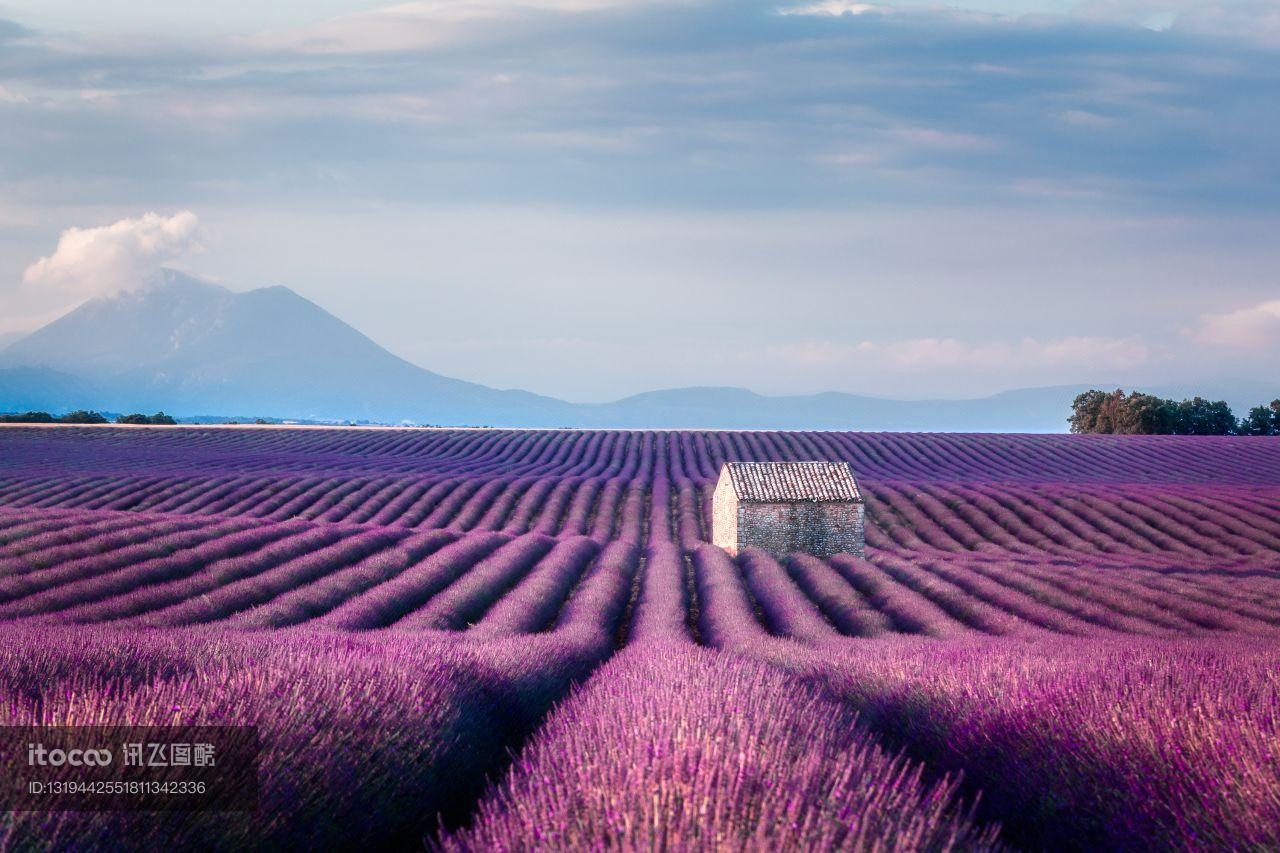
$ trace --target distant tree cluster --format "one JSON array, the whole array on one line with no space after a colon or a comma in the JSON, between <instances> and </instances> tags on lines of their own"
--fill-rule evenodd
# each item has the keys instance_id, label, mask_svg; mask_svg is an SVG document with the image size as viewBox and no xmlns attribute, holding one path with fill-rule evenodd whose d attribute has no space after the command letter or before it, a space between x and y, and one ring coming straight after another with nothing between
<instances>
[{"instance_id":1,"label":"distant tree cluster","mask_svg":"<svg viewBox=\"0 0 1280 853\"><path fill-rule=\"evenodd\" d=\"M46 412L38 412L31 411L23 413L17 413L0 415L0 423L38 424L43 423L57 423L59 419Z\"/></svg>"},{"instance_id":2,"label":"distant tree cluster","mask_svg":"<svg viewBox=\"0 0 1280 853\"><path fill-rule=\"evenodd\" d=\"M30 411L24 413L0 414L0 423L31 424L109 424L107 417L96 411L77 410L61 416L55 416L47 412ZM150 425L176 425L175 419L162 411L152 415L134 413L117 417L114 423L121 424Z\"/></svg>"},{"instance_id":3,"label":"distant tree cluster","mask_svg":"<svg viewBox=\"0 0 1280 853\"><path fill-rule=\"evenodd\" d=\"M1112 392L1091 390L1077 396L1072 405L1072 413L1068 420L1072 433L1115 434L1224 435L1280 435L1280 399L1252 409L1246 417L1238 420L1225 400L1211 401L1201 397L1177 401L1135 391L1131 393L1118 389Z\"/></svg>"},{"instance_id":4,"label":"distant tree cluster","mask_svg":"<svg viewBox=\"0 0 1280 853\"><path fill-rule=\"evenodd\" d=\"M1280 398L1264 406L1258 406L1251 409L1246 417L1241 420L1238 426L1238 433L1244 435L1280 435Z\"/></svg>"},{"instance_id":5,"label":"distant tree cluster","mask_svg":"<svg viewBox=\"0 0 1280 853\"><path fill-rule=\"evenodd\" d=\"M107 418L103 415L95 411L76 410L60 417L59 422L67 424L104 424L108 422Z\"/></svg>"},{"instance_id":6,"label":"distant tree cluster","mask_svg":"<svg viewBox=\"0 0 1280 853\"><path fill-rule=\"evenodd\" d=\"M150 416L139 413L135 413L126 415L122 415L116 419L116 424L145 425L176 425L176 420L162 411Z\"/></svg>"},{"instance_id":7,"label":"distant tree cluster","mask_svg":"<svg viewBox=\"0 0 1280 853\"><path fill-rule=\"evenodd\" d=\"M39 412L31 411L23 413L7 414L0 414L0 423L37 424L51 424L55 423L72 424L103 424L108 423L107 418L98 412L79 410L57 417L47 412Z\"/></svg>"}]
</instances>

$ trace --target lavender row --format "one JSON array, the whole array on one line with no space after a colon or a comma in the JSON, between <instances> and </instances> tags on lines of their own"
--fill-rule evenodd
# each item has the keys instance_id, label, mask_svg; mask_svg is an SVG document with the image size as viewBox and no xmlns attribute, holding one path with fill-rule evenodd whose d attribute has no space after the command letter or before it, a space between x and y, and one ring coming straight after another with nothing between
<instances>
[{"instance_id":1,"label":"lavender row","mask_svg":"<svg viewBox=\"0 0 1280 853\"><path fill-rule=\"evenodd\" d=\"M0 834L13 849L119 850L123 844L133 849L419 849L444 825L456 825L466 816L488 777L500 773L509 756L552 705L599 663L602 645L590 632L571 631L508 642L475 644L404 635L297 632L256 633L198 630L135 633L93 628L30 628L0 627L0 725L64 725L89 721L99 725L257 725L261 744L258 809L247 813L189 812L126 813L12 812L0 813Z\"/></svg>"},{"instance_id":2,"label":"lavender row","mask_svg":"<svg viewBox=\"0 0 1280 853\"><path fill-rule=\"evenodd\" d=\"M536 567L534 571L494 605L472 629L473 636L486 638L517 635L537 632L551 624L568 601L575 601L575 608L590 607L576 597L575 592L587 593L605 573L616 573L628 583L636 568L636 549L628 543L612 543L599 554L593 572L594 580L579 584L596 551L595 543L589 539L577 539L558 544ZM575 611L566 614L566 619L571 621L578 617Z\"/></svg>"},{"instance_id":3,"label":"lavender row","mask_svg":"<svg viewBox=\"0 0 1280 853\"><path fill-rule=\"evenodd\" d=\"M874 731L938 771L963 772L969 790L982 791L979 816L1002 824L1014 845L1035 849L1271 849L1280 844L1280 713L1280 653L1272 641L1235 637L1188 639L1053 639L1036 640L970 639L946 643L906 638L839 642L810 647L767 640L743 650L820 685L851 703Z\"/></svg>"},{"instance_id":4,"label":"lavender row","mask_svg":"<svg viewBox=\"0 0 1280 853\"><path fill-rule=\"evenodd\" d=\"M531 849L776 849L977 850L996 846L996 829L977 829L959 802L953 780L925 784L920 767L885 753L861 727L847 706L830 700L808 684L762 664L685 644L642 643L616 656L551 715L502 782L483 798L472 826L443 840L445 850Z\"/></svg>"}]
</instances>

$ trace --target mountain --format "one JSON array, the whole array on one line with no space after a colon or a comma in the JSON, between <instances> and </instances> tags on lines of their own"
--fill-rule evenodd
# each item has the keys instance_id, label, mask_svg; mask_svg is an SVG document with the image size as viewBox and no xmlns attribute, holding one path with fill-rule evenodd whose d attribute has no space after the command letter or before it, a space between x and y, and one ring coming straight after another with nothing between
<instances>
[{"instance_id":1,"label":"mountain","mask_svg":"<svg viewBox=\"0 0 1280 853\"><path fill-rule=\"evenodd\" d=\"M7 332L0 332L0 352L8 346L19 340L26 335L26 332L16 331L11 331Z\"/></svg>"},{"instance_id":2,"label":"mountain","mask_svg":"<svg viewBox=\"0 0 1280 853\"><path fill-rule=\"evenodd\" d=\"M400 359L311 302L282 286L240 293L167 270L138 291L94 299L0 351L0 368L40 368L81 379L96 388L93 405L128 411L163 410L182 413L251 412L296 418L396 422L406 419L426 423L535 425L558 424L572 411L570 404L522 391L502 391L432 373Z\"/></svg>"},{"instance_id":3,"label":"mountain","mask_svg":"<svg viewBox=\"0 0 1280 853\"><path fill-rule=\"evenodd\" d=\"M1087 386L1064 386L1011 391L984 398L960 400L928 400L906 401L834 392L797 396L765 396L737 387L687 388L649 392L604 405L581 406L583 422L596 425L623 425L636 428L671 427L729 429L774 429L948 431L1064 432L1071 399Z\"/></svg>"},{"instance_id":4,"label":"mountain","mask_svg":"<svg viewBox=\"0 0 1280 853\"><path fill-rule=\"evenodd\" d=\"M202 415L266 416L304 420L545 427L922 430L1063 432L1071 401L1086 385L1015 390L980 399L907 401L833 392L800 396L764 396L742 388L704 387L654 391L603 404L574 404L518 390L499 390L433 373L395 356L337 318L284 286L239 292L167 270L138 290L90 301L0 350L0 411L43 410L59 413L78 408ZM1198 393L1226 396L1238 412L1280 395L1280 388L1254 383L1225 391L1201 388ZM1198 392L1169 385L1145 390L1178 399Z\"/></svg>"},{"instance_id":5,"label":"mountain","mask_svg":"<svg viewBox=\"0 0 1280 853\"><path fill-rule=\"evenodd\" d=\"M61 414L78 409L89 407L108 408L103 391L93 383L77 377L40 367L11 367L0 369L0 412L44 411ZM97 401L104 401L99 406Z\"/></svg>"}]
</instances>

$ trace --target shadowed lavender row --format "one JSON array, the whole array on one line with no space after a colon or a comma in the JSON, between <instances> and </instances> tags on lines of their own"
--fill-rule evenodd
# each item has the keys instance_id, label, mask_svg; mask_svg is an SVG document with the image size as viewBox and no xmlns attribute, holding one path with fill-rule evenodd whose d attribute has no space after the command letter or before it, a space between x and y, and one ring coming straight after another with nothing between
<instances>
[{"instance_id":1,"label":"shadowed lavender row","mask_svg":"<svg viewBox=\"0 0 1280 853\"><path fill-rule=\"evenodd\" d=\"M552 714L500 784L481 801L473 826L443 843L444 849L473 850L518 849L801 850L868 849L891 851L981 849L994 846L996 829L978 830L959 805L954 781L923 782L920 765L886 754L860 726L850 707L825 697L815 687L761 663L681 643L638 643L612 659Z\"/></svg>"},{"instance_id":2,"label":"shadowed lavender row","mask_svg":"<svg viewBox=\"0 0 1280 853\"><path fill-rule=\"evenodd\" d=\"M703 639L721 649L767 662L846 700L876 732L937 771L963 771L969 790L982 793L980 816L1003 824L1013 842L1037 849L1271 849L1280 843L1280 655L1274 641L1233 635L1194 639L1121 636L1074 639L1031 633L1018 637L985 637L973 631L951 632L948 642L911 638L845 639L803 643L769 634L764 613L785 614L796 620L804 604L786 584L743 584L737 567L721 551L707 547L693 556ZM893 618L928 623L931 615L902 601Z\"/></svg>"},{"instance_id":3,"label":"shadowed lavender row","mask_svg":"<svg viewBox=\"0 0 1280 853\"><path fill-rule=\"evenodd\" d=\"M98 627L0 626L0 725L258 725L262 744L259 810L241 815L184 812L151 814L7 813L0 815L0 836L17 849L117 850L126 845L142 849L348 849L359 844L377 849L416 849L444 823L456 823L468 813L488 776L500 770L510 753L565 691L610 655L631 587L634 555L612 551L581 580L570 607L549 615L542 601L527 601L527 612L508 611L505 620L545 630L533 635L506 638L441 632L232 631L216 628L137 632Z\"/></svg>"}]
</instances>

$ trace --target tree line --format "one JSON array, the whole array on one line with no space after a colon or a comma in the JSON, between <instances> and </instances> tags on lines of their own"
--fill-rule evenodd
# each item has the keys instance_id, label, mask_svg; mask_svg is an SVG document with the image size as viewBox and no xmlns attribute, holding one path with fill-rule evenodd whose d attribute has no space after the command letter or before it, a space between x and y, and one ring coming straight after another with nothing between
<instances>
[{"instance_id":1,"label":"tree line","mask_svg":"<svg viewBox=\"0 0 1280 853\"><path fill-rule=\"evenodd\" d=\"M1072 413L1068 420L1071 433L1109 434L1228 435L1280 435L1280 399L1252 408L1245 417L1238 419L1224 400L1211 401L1198 396L1180 401L1165 399L1135 391L1131 393L1118 389L1112 392L1089 390L1077 396L1072 403Z\"/></svg>"},{"instance_id":2,"label":"tree line","mask_svg":"<svg viewBox=\"0 0 1280 853\"><path fill-rule=\"evenodd\" d=\"M49 413L32 411L12 414L0 414L0 423L29 424L104 424L111 423L105 415L95 411L78 410L61 416L56 416ZM115 418L114 423L121 424L148 425L177 425L175 419L162 411L151 415L136 413L121 415Z\"/></svg>"}]
</instances>

